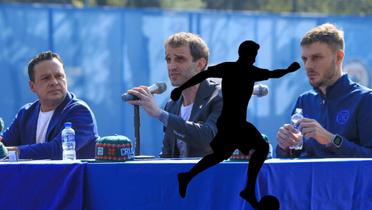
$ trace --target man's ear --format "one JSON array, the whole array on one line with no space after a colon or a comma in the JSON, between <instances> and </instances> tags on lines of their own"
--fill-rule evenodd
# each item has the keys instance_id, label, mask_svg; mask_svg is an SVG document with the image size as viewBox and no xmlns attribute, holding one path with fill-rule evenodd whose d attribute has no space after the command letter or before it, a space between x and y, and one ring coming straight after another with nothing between
<instances>
[{"instance_id":1,"label":"man's ear","mask_svg":"<svg viewBox=\"0 0 372 210\"><path fill-rule=\"evenodd\" d=\"M197 68L200 72L201 71L205 69L207 64L207 60L204 58L199 58L201 59L198 59L197 64Z\"/></svg>"},{"instance_id":2,"label":"man's ear","mask_svg":"<svg viewBox=\"0 0 372 210\"><path fill-rule=\"evenodd\" d=\"M31 81L30 79L28 83L30 88L32 92L36 92L35 87L35 85L33 81Z\"/></svg>"},{"instance_id":3,"label":"man's ear","mask_svg":"<svg viewBox=\"0 0 372 210\"><path fill-rule=\"evenodd\" d=\"M338 51L337 49L336 55L337 61L338 63L342 63L342 62L344 58L344 51L340 49Z\"/></svg>"}]
</instances>

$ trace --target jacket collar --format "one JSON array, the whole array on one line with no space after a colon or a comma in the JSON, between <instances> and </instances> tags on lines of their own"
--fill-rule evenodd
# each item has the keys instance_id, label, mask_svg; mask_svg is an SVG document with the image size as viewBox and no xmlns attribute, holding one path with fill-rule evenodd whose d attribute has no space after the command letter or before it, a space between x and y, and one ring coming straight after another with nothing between
<instances>
[{"instance_id":1,"label":"jacket collar","mask_svg":"<svg viewBox=\"0 0 372 210\"><path fill-rule=\"evenodd\" d=\"M330 99L336 97L340 97L338 96L344 95L345 91L347 91L351 84L353 83L349 78L347 74L343 74L333 85L327 87L326 90L326 95L324 96L320 90L319 88L314 88L314 89L317 93L323 97Z\"/></svg>"},{"instance_id":2,"label":"jacket collar","mask_svg":"<svg viewBox=\"0 0 372 210\"><path fill-rule=\"evenodd\" d=\"M209 83L208 80L203 80L205 81L201 82L196 95L192 110L190 117L190 120L193 121L195 120L196 116L198 116L201 111L207 103L212 97L210 96L214 93L213 92L215 89L212 84Z\"/></svg>"},{"instance_id":3,"label":"jacket collar","mask_svg":"<svg viewBox=\"0 0 372 210\"><path fill-rule=\"evenodd\" d=\"M207 80L205 80L200 83L200 84L195 97L195 101L193 102L193 106L190 117L190 121L194 121L194 120L198 115L208 101L211 97L210 97L215 89L213 84L212 84ZM176 107L176 112L179 116L180 109L182 105L183 97L182 97L176 102L175 109Z\"/></svg>"},{"instance_id":4,"label":"jacket collar","mask_svg":"<svg viewBox=\"0 0 372 210\"><path fill-rule=\"evenodd\" d=\"M72 93L68 92L67 93L64 100L55 110L51 119L50 123L49 123L46 135L46 141L52 140L50 139L49 138L50 134L57 125L58 124L60 120L60 116L61 114L64 110L66 106L71 100L75 98L75 97Z\"/></svg>"}]
</instances>

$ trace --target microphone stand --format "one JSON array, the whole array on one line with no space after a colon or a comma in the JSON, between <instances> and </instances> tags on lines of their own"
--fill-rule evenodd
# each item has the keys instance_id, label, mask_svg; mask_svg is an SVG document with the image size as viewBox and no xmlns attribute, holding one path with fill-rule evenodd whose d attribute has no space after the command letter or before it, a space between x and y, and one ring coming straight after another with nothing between
<instances>
[{"instance_id":1,"label":"microphone stand","mask_svg":"<svg viewBox=\"0 0 372 210\"><path fill-rule=\"evenodd\" d=\"M134 105L134 120L135 138L135 156L139 156L140 154L140 118L139 105Z\"/></svg>"}]
</instances>

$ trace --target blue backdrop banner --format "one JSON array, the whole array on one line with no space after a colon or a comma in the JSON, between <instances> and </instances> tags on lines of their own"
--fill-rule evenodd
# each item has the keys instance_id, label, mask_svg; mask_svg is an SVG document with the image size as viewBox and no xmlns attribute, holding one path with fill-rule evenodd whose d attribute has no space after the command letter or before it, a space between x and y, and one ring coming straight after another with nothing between
<instances>
[{"instance_id":1,"label":"blue backdrop banner","mask_svg":"<svg viewBox=\"0 0 372 210\"><path fill-rule=\"evenodd\" d=\"M293 61L301 61L299 43L304 33L316 25L326 22L333 22L345 31L346 53L344 67L354 80L368 86L371 78L372 55L369 51L369 34L372 34L372 28L367 23L372 22L372 17L342 16L307 16L295 14L281 14L205 11L180 11L149 9L79 8L33 5L11 5L1 4L0 9L0 81L2 88L0 102L0 114L8 127L22 104L36 100L36 96L28 88L27 63L33 56L42 51L51 50L60 54L64 60L69 82L69 89L90 105L97 117L100 136L118 134L126 135L134 141L133 107L121 101L120 96L129 88L140 85L149 85L157 81L165 81L171 87L168 79L163 46L165 39L174 32L187 31L197 33L206 41L210 48L210 65L226 61L236 60L238 46L243 40L251 39L262 45L256 60L256 66L270 69L287 67ZM287 123L296 98L301 93L310 88L303 69L280 79L263 82L270 87L270 94L263 98L253 98L249 104L248 117L263 133L267 134L275 147L275 137L277 130L283 123ZM160 122L141 112L141 154L157 155L161 151L162 127ZM168 99L171 88L168 88L167 93L156 96L156 100L163 106Z\"/></svg>"}]
</instances>

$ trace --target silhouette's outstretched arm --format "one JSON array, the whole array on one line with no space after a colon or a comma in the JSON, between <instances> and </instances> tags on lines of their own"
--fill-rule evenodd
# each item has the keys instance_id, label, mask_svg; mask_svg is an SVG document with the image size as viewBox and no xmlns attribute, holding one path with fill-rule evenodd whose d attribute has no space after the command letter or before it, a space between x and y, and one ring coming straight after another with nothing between
<instances>
[{"instance_id":1,"label":"silhouette's outstretched arm","mask_svg":"<svg viewBox=\"0 0 372 210\"><path fill-rule=\"evenodd\" d=\"M257 75L256 80L256 81L260 81L269 79L270 78L279 78L285 75L285 74L293 72L299 69L300 67L299 63L295 62L294 62L286 69L278 69L270 71L266 69L262 69L256 68L261 72Z\"/></svg>"},{"instance_id":2,"label":"silhouette's outstretched arm","mask_svg":"<svg viewBox=\"0 0 372 210\"><path fill-rule=\"evenodd\" d=\"M222 64L219 64L219 65L208 67L208 69L201 72L197 74L180 86L174 89L171 93L171 99L175 101L179 99L183 90L185 89L201 82L207 78L212 77L223 77L219 75L223 74L222 73L222 69L216 68Z\"/></svg>"}]
</instances>

